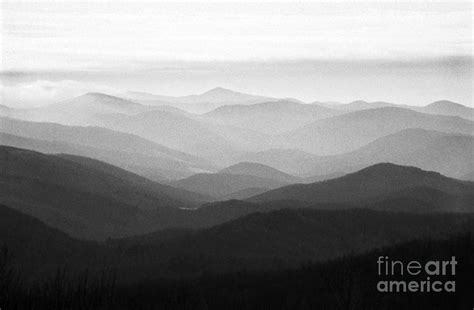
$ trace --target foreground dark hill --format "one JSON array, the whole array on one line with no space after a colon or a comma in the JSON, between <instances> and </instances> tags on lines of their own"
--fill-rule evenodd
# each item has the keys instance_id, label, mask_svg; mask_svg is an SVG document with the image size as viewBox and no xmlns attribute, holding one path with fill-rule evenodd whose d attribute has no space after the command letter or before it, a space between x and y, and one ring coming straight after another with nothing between
<instances>
[{"instance_id":1,"label":"foreground dark hill","mask_svg":"<svg viewBox=\"0 0 474 310\"><path fill-rule=\"evenodd\" d=\"M412 198L419 198L418 194L410 197L409 192L413 195L420 190L424 192L429 189L445 194L454 199L446 201L442 200L438 201L437 209L447 211L472 211L472 200L474 196L474 187L472 183L449 178L435 172L429 172L413 167L400 166L392 164L384 163L368 167L357 172L338 178L316 183L292 185L273 190L251 198L250 201L259 202L284 201L298 201L306 204L329 203L347 203L354 204L367 203L373 201L381 201L389 197L393 199L394 192L397 197Z\"/></svg>"},{"instance_id":2,"label":"foreground dark hill","mask_svg":"<svg viewBox=\"0 0 474 310\"><path fill-rule=\"evenodd\" d=\"M304 209L275 211L266 213L256 213L209 228L194 230L171 229L145 235L110 241L106 244L79 241L30 217L4 206L0 207L2 227L0 230L2 241L19 258L23 258L19 262L31 266L45 264L50 267L55 264L59 266L74 259L81 259L81 255L93 255L100 261L99 255L107 254L108 258L123 269L122 275L128 275L120 281L132 280L132 274L126 274L134 269L133 279L166 275L195 275L204 270L213 270L217 272L224 272L246 269L273 269L279 266L295 266L302 262L323 260L340 256L349 253L358 253L381 246L393 244L417 238L439 238L462 232L473 231L473 216L464 214L418 214L382 212L357 209L352 210L327 211ZM27 259L30 252L38 257L38 261ZM136 265L137 260L141 260L141 266ZM50 242L39 242L48 238Z\"/></svg>"},{"instance_id":3,"label":"foreground dark hill","mask_svg":"<svg viewBox=\"0 0 474 310\"><path fill-rule=\"evenodd\" d=\"M189 270L197 273L203 270L219 272L226 271L270 269L286 266L295 266L304 262L325 260L352 253L362 253L371 249L415 239L432 238L442 238L463 232L474 231L474 219L472 214L418 214L383 212L359 209L331 211L304 209L290 210L286 209L264 213L256 213L209 228L192 231L165 231L113 241L123 247L140 247L129 254L133 257L154 257L157 264L158 260L152 252L159 249L162 259L167 255L175 258L173 269L190 268Z\"/></svg>"},{"instance_id":4,"label":"foreground dark hill","mask_svg":"<svg viewBox=\"0 0 474 310\"><path fill-rule=\"evenodd\" d=\"M58 270L56 269L61 266L71 268L78 262L86 262L88 254L98 252L98 244L92 242L82 241L72 238L62 231L58 229L52 228L34 217L25 214L13 209L0 204L0 246L8 248L8 253L0 253L0 266L5 254L7 254L7 259L12 260L12 265L20 270L25 277L34 273L34 277L43 276L49 276ZM0 277L0 283L2 279L3 273Z\"/></svg>"},{"instance_id":5,"label":"foreground dark hill","mask_svg":"<svg viewBox=\"0 0 474 310\"><path fill-rule=\"evenodd\" d=\"M372 251L363 255L352 255L344 258L316 264L307 264L296 269L285 269L272 272L240 272L227 275L206 275L199 278L183 282L161 280L144 282L118 289L118 305L128 304L139 305L144 309L154 307L162 309L187 309L191 308L218 309L267 309L290 310L325 309L344 310L348 309L361 310L374 309L383 310L414 309L470 309L472 301L472 280L470 276L474 271L474 261L471 254L474 250L474 243L470 235L460 235L444 240L423 239ZM424 262L431 260L449 260L454 256L460 262L456 269L456 275L445 280L456 282L456 292L427 293L379 293L376 288L378 281L383 280L377 274L375 263L381 254L407 262L414 260ZM413 280L424 281L424 277L414 277ZM180 296L179 303L174 296Z\"/></svg>"},{"instance_id":6,"label":"foreground dark hill","mask_svg":"<svg viewBox=\"0 0 474 310\"><path fill-rule=\"evenodd\" d=\"M1 144L30 149L50 153L67 153L100 159L140 173L153 178L154 174L172 178L177 175L181 177L191 175L193 169L207 170L213 168L210 164L201 158L168 148L135 135L110 130L104 128L94 127L67 126L51 123L46 123L22 121L6 118L0 118L0 133L11 135L0 137Z\"/></svg>"},{"instance_id":7,"label":"foreground dark hill","mask_svg":"<svg viewBox=\"0 0 474 310\"><path fill-rule=\"evenodd\" d=\"M91 159L77 157L48 155L31 151L2 146L0 150L0 165L2 173L0 177L0 202L37 217L49 224L77 236L85 236L89 238L99 238L112 235L126 235L136 231L140 223L147 223L147 217L142 210L171 209L182 207L192 207L208 199L201 195L154 182L116 167Z\"/></svg>"},{"instance_id":8,"label":"foreground dark hill","mask_svg":"<svg viewBox=\"0 0 474 310\"><path fill-rule=\"evenodd\" d=\"M472 301L472 280L470 276L474 271L474 262L471 254L474 250L474 243L470 235L465 234L441 240L427 239L412 241L371 251L362 255L352 255L326 262L306 264L297 268L282 268L273 272L253 271L241 271L225 275L212 274L208 273L197 278L173 280L167 279L150 279L134 284L126 285L116 284L111 277L103 277L96 282L90 281L83 285L85 277L45 279L31 291L26 285L6 284L4 297L0 302L13 309L100 309L217 309L263 309L292 310L323 309L344 310L348 309L361 310L373 309L386 310L411 309L469 309ZM449 261L454 255L459 263L456 267L456 276L447 276L443 281L456 281L456 292L394 293L380 293L376 290L378 281L387 279L377 275L376 260L382 255L408 262L414 260L424 263L430 260L442 260ZM410 277L410 280L422 281L427 279L420 277ZM55 294L51 294L51 288L55 289Z\"/></svg>"},{"instance_id":9,"label":"foreground dark hill","mask_svg":"<svg viewBox=\"0 0 474 310\"><path fill-rule=\"evenodd\" d=\"M449 116L433 115L417 112L407 109L395 107L383 107L385 108L372 109L353 112L317 121L291 132L287 133L282 136L283 142L293 146L293 147L320 155L332 155L338 153L343 153L355 150L377 139L402 130L412 128L418 128L450 133L472 134L473 122L457 117Z\"/></svg>"},{"instance_id":10,"label":"foreground dark hill","mask_svg":"<svg viewBox=\"0 0 474 310\"><path fill-rule=\"evenodd\" d=\"M92 271L103 267L117 270L117 279L121 284L162 277L192 277L207 272L223 273L246 270L276 270L289 267L296 267L302 263L322 261L353 253L361 253L379 247L422 238L444 238L454 234L472 232L474 228L472 214L419 214L380 212L360 209L352 210L326 211L305 209L275 211L267 213L256 213L209 228L193 230L185 229L171 229L143 235L97 243L76 240L55 229L50 228L36 219L0 205L1 220L0 241L9 249L13 263L22 271L32 271L23 275L31 279L54 274L57 268L64 268L71 275L87 268Z\"/></svg>"}]
</instances>

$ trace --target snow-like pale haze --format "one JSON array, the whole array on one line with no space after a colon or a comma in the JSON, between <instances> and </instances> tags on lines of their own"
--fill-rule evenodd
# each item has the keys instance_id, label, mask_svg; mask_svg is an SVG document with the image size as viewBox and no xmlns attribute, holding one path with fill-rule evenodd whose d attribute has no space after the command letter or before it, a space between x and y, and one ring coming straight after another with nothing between
<instances>
[{"instance_id":1,"label":"snow-like pale haze","mask_svg":"<svg viewBox=\"0 0 474 310\"><path fill-rule=\"evenodd\" d=\"M212 3L196 2L184 4L153 2L73 2L43 1L39 2L3 1L2 6L1 52L2 98L16 105L29 105L28 96L35 97L31 92L37 88L46 93L42 105L88 89L128 89L175 95L198 93L219 85L240 91L282 97L293 97L307 101L323 101L382 100L405 104L423 105L435 100L448 99L472 106L472 4L447 2L375 3L342 2L326 3Z\"/></svg>"}]
</instances>

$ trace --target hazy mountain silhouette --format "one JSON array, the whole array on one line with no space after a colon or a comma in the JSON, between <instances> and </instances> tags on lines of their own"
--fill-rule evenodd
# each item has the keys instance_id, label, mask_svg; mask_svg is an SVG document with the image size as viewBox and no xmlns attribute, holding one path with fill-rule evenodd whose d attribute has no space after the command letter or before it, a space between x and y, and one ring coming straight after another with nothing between
<instances>
[{"instance_id":1,"label":"hazy mountain silhouette","mask_svg":"<svg viewBox=\"0 0 474 310\"><path fill-rule=\"evenodd\" d=\"M240 191L252 188L266 188L271 189L283 186L290 183L276 179L266 178L253 175L236 174L232 174L228 171L212 174L196 174L185 179L169 183L170 185L190 191L207 195L220 199Z\"/></svg>"},{"instance_id":2,"label":"hazy mountain silhouette","mask_svg":"<svg viewBox=\"0 0 474 310\"><path fill-rule=\"evenodd\" d=\"M310 174L323 174L336 173L341 171L350 172L381 162L388 162L410 166L415 166L423 169L436 171L448 176L455 177L459 177L465 174L465 172L474 169L474 165L472 155L474 151L474 139L472 136L446 133L421 129L407 129L378 139L352 152L339 155L313 158L313 166L307 165Z\"/></svg>"},{"instance_id":3,"label":"hazy mountain silhouette","mask_svg":"<svg viewBox=\"0 0 474 310\"><path fill-rule=\"evenodd\" d=\"M235 146L231 143L210 129L206 124L179 114L163 111L153 111L127 117L107 124L107 127L120 131L134 134L171 148L214 159L228 156L235 152Z\"/></svg>"},{"instance_id":4,"label":"hazy mountain silhouette","mask_svg":"<svg viewBox=\"0 0 474 310\"><path fill-rule=\"evenodd\" d=\"M12 135L8 137L4 135L0 137L0 144L4 144L49 153L67 153L90 157L106 161L159 181L160 177L170 178L180 178L188 176L198 171L209 171L214 169L212 165L204 159L165 147L135 135L113 131L105 128L91 127L66 126L57 124L21 121L5 118L0 118L0 132Z\"/></svg>"},{"instance_id":5,"label":"hazy mountain silhouette","mask_svg":"<svg viewBox=\"0 0 474 310\"><path fill-rule=\"evenodd\" d=\"M0 116L3 116L10 117L10 113L12 113L15 109L12 108L8 106L0 104Z\"/></svg>"},{"instance_id":6,"label":"hazy mountain silhouette","mask_svg":"<svg viewBox=\"0 0 474 310\"><path fill-rule=\"evenodd\" d=\"M382 162L389 162L402 165L415 166L423 169L436 171L445 175L458 178L465 174L465 172L473 169L472 165L473 141L473 136L414 128L410 128L379 138L353 151L337 155L325 156L317 156L303 151L287 149L271 149L261 152L247 153L235 158L235 161L246 161L264 164L292 174L298 175L306 180L314 178L322 180L352 172L368 166Z\"/></svg>"},{"instance_id":7,"label":"hazy mountain silhouette","mask_svg":"<svg viewBox=\"0 0 474 310\"><path fill-rule=\"evenodd\" d=\"M46 109L55 109L66 112L69 111L81 113L102 114L111 114L115 113L126 114L136 114L150 109L151 108L129 100L101 93L88 93L78 97L62 102L47 106Z\"/></svg>"},{"instance_id":8,"label":"hazy mountain silhouette","mask_svg":"<svg viewBox=\"0 0 474 310\"><path fill-rule=\"evenodd\" d=\"M357 204L378 200L393 198L388 196L396 192L403 194L414 188L430 188L460 198L450 204L436 206L436 210L453 211L472 211L472 204L468 201L474 198L474 185L468 182L464 182L446 177L438 173L425 171L414 167L399 166L392 164L384 163L371 166L354 173L338 178L316 183L291 185L273 190L248 199L255 202L288 201L299 201L307 204L328 203L342 203Z\"/></svg>"},{"instance_id":9,"label":"hazy mountain silhouette","mask_svg":"<svg viewBox=\"0 0 474 310\"><path fill-rule=\"evenodd\" d=\"M323 102L319 101L315 101L310 103L313 104L328 108L333 109L339 108L337 107L345 104L344 103L332 101L327 101Z\"/></svg>"},{"instance_id":10,"label":"hazy mountain silhouette","mask_svg":"<svg viewBox=\"0 0 474 310\"><path fill-rule=\"evenodd\" d=\"M0 134L0 145L10 146L25 149L32 150L44 153L55 154L62 153L88 157L106 162L150 179L160 183L165 183L175 179L181 179L190 176L203 169L215 170L211 165L206 168L206 164L201 165L199 162L205 163L204 159L193 162L193 160L187 161L162 154L158 155L147 155L136 153L113 150L107 150L76 144L27 138L1 133Z\"/></svg>"},{"instance_id":11,"label":"hazy mountain silhouette","mask_svg":"<svg viewBox=\"0 0 474 310\"><path fill-rule=\"evenodd\" d=\"M196 210L178 209L192 206L181 200L193 194L162 186L119 169L90 159L79 158L66 155L56 156L42 154L55 163L40 164L37 160L29 160L21 165L10 165L9 170L2 168L6 172L14 170L11 174L2 175L3 193L1 202L39 218L54 227L58 227L73 235L91 239L102 239L112 236L127 236L167 228L202 228L220 224L256 212L268 212L276 209L310 207L316 209L340 209L363 208L415 212L467 211L472 209L473 183L450 179L433 172L427 172L411 167L402 167L389 164L377 165L347 176L323 182L288 186L269 191L245 201L232 200L206 204ZM245 197L245 191L250 192L255 190L251 182L276 182L271 180L249 176L216 174L208 176L196 175L197 182L187 181L190 188L216 195L225 194L216 199L226 199L233 196ZM180 201L164 201L163 192ZM35 179L39 171L47 170L43 177ZM23 168L28 164L40 168L30 169ZM233 190L232 186L240 186L241 190ZM53 166L61 163L60 171ZM65 164L77 166L64 168Z\"/></svg>"},{"instance_id":12,"label":"hazy mountain silhouette","mask_svg":"<svg viewBox=\"0 0 474 310\"><path fill-rule=\"evenodd\" d=\"M161 104L172 105L186 110L190 112L199 113L207 112L223 105L240 104L252 104L256 103L276 100L276 98L267 97L242 93L219 87L215 88L198 95L190 95L177 97L157 95L137 92L129 92L123 95L125 97L146 104Z\"/></svg>"},{"instance_id":13,"label":"hazy mountain silhouette","mask_svg":"<svg viewBox=\"0 0 474 310\"><path fill-rule=\"evenodd\" d=\"M474 169L474 136L454 135L449 135L438 139L427 145L424 149L420 148L411 154L407 154L394 163L405 165L412 165L427 170L433 170L441 173L445 175L458 178L465 174L465 172Z\"/></svg>"},{"instance_id":14,"label":"hazy mountain silhouette","mask_svg":"<svg viewBox=\"0 0 474 310\"><path fill-rule=\"evenodd\" d=\"M182 97L181 96L179 100L182 102L193 103L205 102L214 103L245 103L258 102L265 99L268 99L268 97L247 94L220 87L217 87L198 95L190 95Z\"/></svg>"},{"instance_id":15,"label":"hazy mountain silhouette","mask_svg":"<svg viewBox=\"0 0 474 310\"><path fill-rule=\"evenodd\" d=\"M61 102L41 107L26 109L21 109L8 116L24 120L47 122L53 122L68 125L99 125L102 121L122 115L130 115L151 110L154 108L147 106L121 98L101 93L89 93Z\"/></svg>"},{"instance_id":16,"label":"hazy mountain silhouette","mask_svg":"<svg viewBox=\"0 0 474 310\"><path fill-rule=\"evenodd\" d=\"M460 179L468 181L470 181L474 182L474 171L467 173L460 177Z\"/></svg>"},{"instance_id":17,"label":"hazy mountain silhouette","mask_svg":"<svg viewBox=\"0 0 474 310\"><path fill-rule=\"evenodd\" d=\"M1 202L39 218L52 226L77 236L85 236L89 238L99 238L112 235L126 235L138 230L137 223L147 223L146 214L140 210L172 209L182 207L192 207L209 199L202 195L160 184L108 164L91 159L71 156L54 156L26 150L2 146L0 150L1 160Z\"/></svg>"},{"instance_id":18,"label":"hazy mountain silhouette","mask_svg":"<svg viewBox=\"0 0 474 310\"><path fill-rule=\"evenodd\" d=\"M317 156L307 152L296 149L282 149L275 148L257 152L250 152L234 157L235 162L251 162L258 163L272 167L286 173L300 175L306 174L314 169L314 161Z\"/></svg>"},{"instance_id":19,"label":"hazy mountain silhouette","mask_svg":"<svg viewBox=\"0 0 474 310\"><path fill-rule=\"evenodd\" d=\"M254 187L250 187L252 188L245 188L245 189L230 193L230 194L219 197L219 200L225 201L230 200L244 200L251 197L261 194L270 190L270 188Z\"/></svg>"},{"instance_id":20,"label":"hazy mountain silhouette","mask_svg":"<svg viewBox=\"0 0 474 310\"><path fill-rule=\"evenodd\" d=\"M206 119L221 123L228 124L269 134L281 133L286 131L293 130L316 120L321 119L340 114L337 110L331 109L314 104L305 104L293 101L275 101L273 102L267 102L249 105L229 105L218 108L203 115Z\"/></svg>"},{"instance_id":21,"label":"hazy mountain silhouette","mask_svg":"<svg viewBox=\"0 0 474 310\"><path fill-rule=\"evenodd\" d=\"M445 100L440 100L442 101L437 101L427 105L423 107L417 108L418 111L426 113L437 114L443 115L456 116L467 119L474 120L474 109L451 101Z\"/></svg>"},{"instance_id":22,"label":"hazy mountain silhouette","mask_svg":"<svg viewBox=\"0 0 474 310\"><path fill-rule=\"evenodd\" d=\"M430 115L401 108L389 107L384 108L372 109L353 112L317 121L291 132L282 135L283 140L294 147L320 155L329 155L337 153L342 153L354 150L378 138L409 128L419 128L454 133L472 134L472 129L474 125L472 121L450 116Z\"/></svg>"},{"instance_id":23,"label":"hazy mountain silhouette","mask_svg":"<svg viewBox=\"0 0 474 310\"><path fill-rule=\"evenodd\" d=\"M257 163L247 162L242 162L223 169L219 171L219 173L228 174L246 175L250 175L268 179L276 180L285 183L296 183L303 182L303 179L283 172L269 166Z\"/></svg>"},{"instance_id":24,"label":"hazy mountain silhouette","mask_svg":"<svg viewBox=\"0 0 474 310\"><path fill-rule=\"evenodd\" d=\"M333 105L333 108L338 109L355 111L360 110L372 109L385 107L396 106L395 104L381 101L369 102L361 100L357 100L346 104L337 105Z\"/></svg>"}]
</instances>

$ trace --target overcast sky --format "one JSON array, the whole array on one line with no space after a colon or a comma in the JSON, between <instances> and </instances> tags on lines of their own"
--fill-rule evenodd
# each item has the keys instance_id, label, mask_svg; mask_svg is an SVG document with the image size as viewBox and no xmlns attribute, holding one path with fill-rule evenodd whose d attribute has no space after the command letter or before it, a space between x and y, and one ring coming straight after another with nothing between
<instances>
[{"instance_id":1,"label":"overcast sky","mask_svg":"<svg viewBox=\"0 0 474 310\"><path fill-rule=\"evenodd\" d=\"M1 54L2 88L9 98L47 84L50 92L64 83L76 83L80 88L131 89L167 94L187 94L218 86L275 96L294 97L307 101L322 100L348 101L360 99L395 101L408 104L427 104L430 100L449 99L472 106L472 3L450 3L420 2L390 4L384 3L372 4L340 2L336 3L207 3L169 4L156 2L138 3L123 3L99 1L94 3L49 1L31 3L18 1L2 3ZM46 100L58 100L51 92Z\"/></svg>"}]
</instances>

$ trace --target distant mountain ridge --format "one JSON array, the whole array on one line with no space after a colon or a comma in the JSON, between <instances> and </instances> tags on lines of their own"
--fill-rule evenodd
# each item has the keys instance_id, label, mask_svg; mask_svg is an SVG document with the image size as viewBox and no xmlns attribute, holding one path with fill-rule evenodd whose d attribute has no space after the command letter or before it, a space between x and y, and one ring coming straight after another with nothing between
<instances>
[{"instance_id":1,"label":"distant mountain ridge","mask_svg":"<svg viewBox=\"0 0 474 310\"><path fill-rule=\"evenodd\" d=\"M281 100L247 105L242 104L238 105L228 105L220 107L203 115L207 119L211 121L219 122L250 129L263 133L272 134L284 132L298 128L313 121L343 113L337 110L313 104L307 104L293 101Z\"/></svg>"},{"instance_id":2,"label":"distant mountain ridge","mask_svg":"<svg viewBox=\"0 0 474 310\"><path fill-rule=\"evenodd\" d=\"M66 101L46 106L46 108L65 108L69 109L76 108L88 109L94 113L119 113L130 114L142 112L150 109L151 108L135 102L118 97L102 93L87 93L85 94Z\"/></svg>"},{"instance_id":3,"label":"distant mountain ridge","mask_svg":"<svg viewBox=\"0 0 474 310\"><path fill-rule=\"evenodd\" d=\"M344 104L331 104L315 102L315 104L319 104L329 108L350 111L355 111L379 108L384 107L395 107L404 108L424 113L451 116L456 116L470 120L474 120L474 109L452 101L446 100L441 100L430 103L424 106L403 105L380 101L370 102L359 100Z\"/></svg>"},{"instance_id":4,"label":"distant mountain ridge","mask_svg":"<svg viewBox=\"0 0 474 310\"><path fill-rule=\"evenodd\" d=\"M154 110L154 111L147 112L129 116L106 123L105 127L118 131L125 132L139 136L159 144L188 153L212 159L227 157L231 154L236 152L237 146L214 130L204 122L171 112Z\"/></svg>"},{"instance_id":5,"label":"distant mountain ridge","mask_svg":"<svg viewBox=\"0 0 474 310\"><path fill-rule=\"evenodd\" d=\"M425 171L415 167L409 167L386 163L381 163L341 177L321 182L291 185L266 192L248 199L249 201L256 202L287 201L298 201L308 205L320 203L350 203L354 204L383 199L395 192L403 193L411 189L420 187L429 188L459 197L459 201L437 206L442 211L473 211L473 206L468 201L474 198L474 184L446 177L438 173Z\"/></svg>"},{"instance_id":6,"label":"distant mountain ridge","mask_svg":"<svg viewBox=\"0 0 474 310\"><path fill-rule=\"evenodd\" d=\"M358 110L371 109L385 107L396 106L395 104L381 101L369 102L361 100L358 100L342 105L336 105L335 108L337 108L345 110L351 110L355 111Z\"/></svg>"},{"instance_id":7,"label":"distant mountain ridge","mask_svg":"<svg viewBox=\"0 0 474 310\"><path fill-rule=\"evenodd\" d=\"M261 102L278 100L275 98L247 94L227 89L221 87L217 87L197 95L177 96L178 97L157 95L147 93L133 92L124 93L123 97L135 100L144 104L167 104L182 108L188 111L198 113L204 113L224 105L235 104L252 104Z\"/></svg>"},{"instance_id":8,"label":"distant mountain ridge","mask_svg":"<svg viewBox=\"0 0 474 310\"><path fill-rule=\"evenodd\" d=\"M283 172L269 166L261 164L249 162L240 162L240 163L230 166L219 171L219 173L230 174L252 175L258 177L270 179L277 180L281 182L292 183L298 183L303 181L303 179L297 177Z\"/></svg>"},{"instance_id":9,"label":"distant mountain ridge","mask_svg":"<svg viewBox=\"0 0 474 310\"><path fill-rule=\"evenodd\" d=\"M412 128L418 128L451 133L472 134L474 123L468 120L452 116L436 115L432 115L396 107L385 107L375 109L361 110L316 121L293 131L284 134L280 137L286 143L298 149L320 155L330 155L352 151L364 145L384 136L395 133L401 130Z\"/></svg>"},{"instance_id":10,"label":"distant mountain ridge","mask_svg":"<svg viewBox=\"0 0 474 310\"><path fill-rule=\"evenodd\" d=\"M372 142L354 151L338 155L322 157L313 157L312 164L314 166L308 165L311 174L316 175L336 173L341 171L350 172L381 162L388 162L401 165L410 166L415 166L427 170L437 171L447 176L458 178L466 172L474 169L474 162L471 154L474 152L474 136L450 133L414 128L410 128L379 138Z\"/></svg>"},{"instance_id":11,"label":"distant mountain ridge","mask_svg":"<svg viewBox=\"0 0 474 310\"><path fill-rule=\"evenodd\" d=\"M440 100L442 101L437 101L420 108L416 109L421 112L428 113L444 115L456 116L467 119L474 120L474 108L467 107L458 103L453 102L448 100Z\"/></svg>"},{"instance_id":12,"label":"distant mountain ridge","mask_svg":"<svg viewBox=\"0 0 474 310\"><path fill-rule=\"evenodd\" d=\"M126 99L102 93L86 93L86 94L64 101L40 107L27 109L13 110L4 116L14 117L22 120L42 122L53 122L65 125L99 125L102 121L117 117L121 115L131 115L147 111L153 110L153 107L146 106Z\"/></svg>"},{"instance_id":13,"label":"distant mountain ridge","mask_svg":"<svg viewBox=\"0 0 474 310\"><path fill-rule=\"evenodd\" d=\"M295 174L300 175L305 174L311 171L313 167L314 158L318 156L314 154L297 149L281 148L273 148L262 151L256 152L248 152L235 157L234 162L249 162L258 163L269 166L289 174Z\"/></svg>"}]
</instances>

